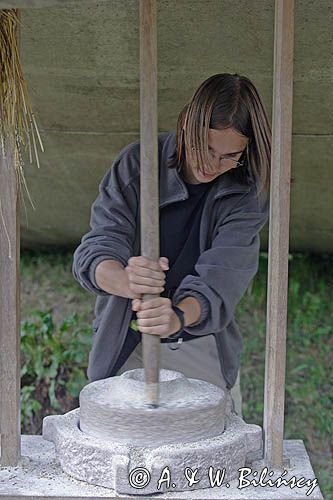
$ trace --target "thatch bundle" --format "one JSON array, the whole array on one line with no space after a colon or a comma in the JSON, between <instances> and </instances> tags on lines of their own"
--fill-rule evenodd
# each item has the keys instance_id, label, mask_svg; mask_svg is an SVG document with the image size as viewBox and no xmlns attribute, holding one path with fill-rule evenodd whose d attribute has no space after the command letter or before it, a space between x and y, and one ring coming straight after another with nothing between
<instances>
[{"instance_id":1,"label":"thatch bundle","mask_svg":"<svg viewBox=\"0 0 333 500\"><path fill-rule=\"evenodd\" d=\"M32 163L32 154L31 137L38 168L40 167L36 144L35 132L36 133L40 144L41 150L44 151L43 145L41 139L31 106L23 73L20 59L19 44L19 25L23 26L20 19L19 9L5 9L0 11L0 126L1 154L5 159L9 153L12 159L13 165L16 171L20 187L23 182L33 208L35 208L31 199L26 183L23 170L23 162L21 154L21 144L29 147L29 155L30 163Z\"/></svg>"}]
</instances>

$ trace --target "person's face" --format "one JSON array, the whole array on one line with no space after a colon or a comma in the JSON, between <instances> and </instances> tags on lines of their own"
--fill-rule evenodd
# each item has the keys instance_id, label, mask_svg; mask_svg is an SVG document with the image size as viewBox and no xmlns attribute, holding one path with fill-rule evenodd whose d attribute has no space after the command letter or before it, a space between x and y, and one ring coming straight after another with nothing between
<instances>
[{"instance_id":1,"label":"person's face","mask_svg":"<svg viewBox=\"0 0 333 500\"><path fill-rule=\"evenodd\" d=\"M206 182L210 182L220 175L234 168L243 168L238 166L235 160L239 160L243 151L246 147L248 142L248 138L242 135L234 129L230 127L230 128L218 130L219 129L209 129L208 134L208 145L210 160L210 164L205 166L205 170L208 174L205 174L188 166L186 170L186 175L189 182L194 184Z\"/></svg>"}]
</instances>

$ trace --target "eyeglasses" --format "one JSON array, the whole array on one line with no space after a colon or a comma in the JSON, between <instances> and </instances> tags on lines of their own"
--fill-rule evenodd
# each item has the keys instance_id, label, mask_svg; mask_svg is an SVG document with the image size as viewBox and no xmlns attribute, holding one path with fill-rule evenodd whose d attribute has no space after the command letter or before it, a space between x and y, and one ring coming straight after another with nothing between
<instances>
[{"instance_id":1,"label":"eyeglasses","mask_svg":"<svg viewBox=\"0 0 333 500\"><path fill-rule=\"evenodd\" d=\"M245 161L245 158L241 161L235 159L229 156L221 156L219 159L219 165L222 166L231 166L234 168L240 167L244 165ZM208 150L209 156L213 159L215 159L215 157L211 150L210 149ZM241 159L244 154L244 150L240 157ZM192 148L193 152L197 148Z\"/></svg>"},{"instance_id":2,"label":"eyeglasses","mask_svg":"<svg viewBox=\"0 0 333 500\"><path fill-rule=\"evenodd\" d=\"M221 156L219 159L219 165L222 166L229 166L232 164L233 164L233 168L236 168L244 165L244 161L240 161L235 159L231 157L225 156L226 157ZM213 158L211 159L215 159L215 156L211 153L209 151L209 155Z\"/></svg>"}]
</instances>

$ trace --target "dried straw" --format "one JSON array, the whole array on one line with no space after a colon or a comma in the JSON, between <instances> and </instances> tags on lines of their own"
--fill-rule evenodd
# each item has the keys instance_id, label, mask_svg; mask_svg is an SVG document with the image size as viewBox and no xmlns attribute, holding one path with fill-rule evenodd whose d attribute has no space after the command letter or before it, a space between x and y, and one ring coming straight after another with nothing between
<instances>
[{"instance_id":1,"label":"dried straw","mask_svg":"<svg viewBox=\"0 0 333 500\"><path fill-rule=\"evenodd\" d=\"M21 153L21 144L29 149L29 159L32 164L32 151L30 133L32 140L34 153L36 158L38 169L40 165L36 144L35 134L36 132L42 152L44 149L32 109L21 65L19 47L19 25L23 26L20 18L19 9L5 9L0 11L0 129L1 153L5 159L9 153L12 159L19 183L19 193L21 197L21 186L24 185L33 209L35 209L25 180L23 168L24 164ZM9 237L1 210L1 215L8 239Z\"/></svg>"},{"instance_id":2,"label":"dried straw","mask_svg":"<svg viewBox=\"0 0 333 500\"><path fill-rule=\"evenodd\" d=\"M26 143L24 137L26 137L29 148L29 159L32 164L32 152L30 136L31 135L38 168L40 168L39 160L34 132L34 127L40 144L42 152L44 149L31 105L21 65L19 49L19 32L18 25L22 25L20 18L19 9L0 10L0 76L1 80L0 91L0 131L2 152L6 157L7 148L10 144L14 144L15 150L14 165L24 181L23 164L20 145L23 144L26 148Z\"/></svg>"}]
</instances>

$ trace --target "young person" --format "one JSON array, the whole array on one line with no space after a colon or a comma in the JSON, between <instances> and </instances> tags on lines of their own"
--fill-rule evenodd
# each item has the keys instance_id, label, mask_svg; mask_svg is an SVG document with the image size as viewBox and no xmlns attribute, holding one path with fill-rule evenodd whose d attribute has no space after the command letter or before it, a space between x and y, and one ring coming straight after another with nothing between
<instances>
[{"instance_id":1,"label":"young person","mask_svg":"<svg viewBox=\"0 0 333 500\"><path fill-rule=\"evenodd\" d=\"M142 366L141 333L159 335L161 342L161 368L177 369L190 378L201 378L222 387L230 393L239 381L239 360L242 349L242 338L234 316L236 307L258 270L260 240L259 233L268 219L271 142L271 129L263 103L253 83L246 76L224 73L211 76L201 84L179 115L176 130L158 134L159 158L160 259L157 263L140 254L140 140L130 144L121 151L100 183L98 196L92 206L89 232L85 234L74 254L73 274L83 287L96 295L93 343L89 356L88 376L90 381L117 375L128 369ZM144 293L156 294L156 298L144 302L140 299ZM241 413L239 400L237 413Z\"/></svg>"}]
</instances>

